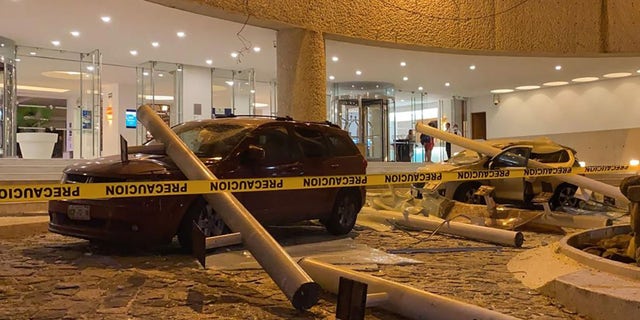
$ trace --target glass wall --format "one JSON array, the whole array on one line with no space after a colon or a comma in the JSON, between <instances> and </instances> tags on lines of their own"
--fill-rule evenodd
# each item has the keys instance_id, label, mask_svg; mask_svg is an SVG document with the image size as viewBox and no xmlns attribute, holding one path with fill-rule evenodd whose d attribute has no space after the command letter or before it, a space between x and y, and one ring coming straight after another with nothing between
<instances>
[{"instance_id":1,"label":"glass wall","mask_svg":"<svg viewBox=\"0 0 640 320\"><path fill-rule=\"evenodd\" d=\"M16 124L14 120L16 109L16 89L15 56L16 52L15 43L11 40L6 38L0 37L0 157L12 157L16 155L15 140Z\"/></svg>"},{"instance_id":2,"label":"glass wall","mask_svg":"<svg viewBox=\"0 0 640 320\"><path fill-rule=\"evenodd\" d=\"M179 64L162 62L151 61L140 65L137 69L137 106L148 105L155 110L168 126L172 126L183 122L182 94L183 86L183 66ZM137 131L137 141L139 145L152 137L143 125L139 125Z\"/></svg>"},{"instance_id":3,"label":"glass wall","mask_svg":"<svg viewBox=\"0 0 640 320\"><path fill-rule=\"evenodd\" d=\"M17 46L17 78L17 108L15 118L17 132L51 132L59 134L52 155L55 158L93 158L101 156L102 138L101 61L100 52L96 50L88 53L84 53ZM15 155L21 156L20 144Z\"/></svg>"}]
</instances>

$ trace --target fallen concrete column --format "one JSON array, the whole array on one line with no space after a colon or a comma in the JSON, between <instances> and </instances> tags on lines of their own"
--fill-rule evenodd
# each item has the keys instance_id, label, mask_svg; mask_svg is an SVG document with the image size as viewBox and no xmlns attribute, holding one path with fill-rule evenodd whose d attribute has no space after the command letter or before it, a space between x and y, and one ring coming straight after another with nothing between
<instances>
[{"instance_id":1,"label":"fallen concrete column","mask_svg":"<svg viewBox=\"0 0 640 320\"><path fill-rule=\"evenodd\" d=\"M431 127L422 123L417 123L416 128L417 132L423 133L465 148L493 157L502 152L502 150L493 147L486 144L477 142L466 138ZM570 183L576 186L581 187L616 199L618 207L626 207L629 203L629 201L618 188L580 175L564 175L562 176L554 176L554 178ZM529 159L528 166L535 168L554 168L553 166L533 160Z\"/></svg>"},{"instance_id":2,"label":"fallen concrete column","mask_svg":"<svg viewBox=\"0 0 640 320\"><path fill-rule=\"evenodd\" d=\"M408 286L363 273L325 263L309 258L304 258L299 263L304 270L325 290L337 294L339 286L339 279L342 277L365 283L368 287L367 306L376 306L411 319L451 319L455 320L466 319L481 319L485 320L518 319L511 316L427 292Z\"/></svg>"},{"instance_id":3,"label":"fallen concrete column","mask_svg":"<svg viewBox=\"0 0 640 320\"><path fill-rule=\"evenodd\" d=\"M543 214L528 222L533 225L538 224L579 229L585 229L600 228L612 225L612 220L608 218L600 216L578 215L567 214L565 213L552 212L552 213Z\"/></svg>"},{"instance_id":4,"label":"fallen concrete column","mask_svg":"<svg viewBox=\"0 0 640 320\"><path fill-rule=\"evenodd\" d=\"M406 215L399 212L384 210L377 210L365 207L361 211L359 216L368 215L376 216L380 219L390 221L407 227L423 229L433 231L438 229L438 232L465 237L470 239L477 240L503 245L517 247L521 247L525 238L521 232L517 232L475 225L456 222L447 222L441 219L433 219L418 215Z\"/></svg>"},{"instance_id":5,"label":"fallen concrete column","mask_svg":"<svg viewBox=\"0 0 640 320\"><path fill-rule=\"evenodd\" d=\"M222 218L229 228L235 232L240 232L243 242L251 253L291 302L296 309L307 309L316 304L319 298L320 287L301 269L239 201L230 193L220 193L204 194L203 196L209 204ZM149 106L144 105L138 108L137 115L139 121L151 132L155 139L164 143L167 153L188 179L197 180L218 180L184 143L173 132Z\"/></svg>"}]
</instances>

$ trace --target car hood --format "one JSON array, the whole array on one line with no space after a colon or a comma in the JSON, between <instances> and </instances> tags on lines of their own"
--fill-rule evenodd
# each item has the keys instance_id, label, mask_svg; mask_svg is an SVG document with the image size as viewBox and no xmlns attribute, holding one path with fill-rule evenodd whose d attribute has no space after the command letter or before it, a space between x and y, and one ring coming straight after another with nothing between
<instances>
[{"instance_id":1,"label":"car hood","mask_svg":"<svg viewBox=\"0 0 640 320\"><path fill-rule=\"evenodd\" d=\"M461 166L457 166L445 163L433 163L435 164L431 164L421 167L420 167L416 170L419 172L447 172L461 169L465 168Z\"/></svg>"},{"instance_id":2,"label":"car hood","mask_svg":"<svg viewBox=\"0 0 640 320\"><path fill-rule=\"evenodd\" d=\"M170 158L166 155L150 154L143 154L140 153L128 155L128 162L122 162L120 155L110 156L75 163L65 168L64 173L100 177L107 177L113 179L125 179L137 180L138 177L145 180L152 179L173 179L180 180L185 179L184 175ZM208 159L201 159L209 167L215 166L219 161L215 161Z\"/></svg>"}]
</instances>

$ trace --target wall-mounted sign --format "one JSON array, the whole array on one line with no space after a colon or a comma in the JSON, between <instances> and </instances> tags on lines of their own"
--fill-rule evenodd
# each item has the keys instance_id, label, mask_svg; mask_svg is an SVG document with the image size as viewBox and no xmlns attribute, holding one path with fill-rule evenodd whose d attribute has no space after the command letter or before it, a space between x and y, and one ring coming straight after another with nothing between
<instances>
[{"instance_id":1,"label":"wall-mounted sign","mask_svg":"<svg viewBox=\"0 0 640 320\"><path fill-rule=\"evenodd\" d=\"M125 118L125 122L126 128L136 128L137 122L136 110L134 109L126 109Z\"/></svg>"}]
</instances>

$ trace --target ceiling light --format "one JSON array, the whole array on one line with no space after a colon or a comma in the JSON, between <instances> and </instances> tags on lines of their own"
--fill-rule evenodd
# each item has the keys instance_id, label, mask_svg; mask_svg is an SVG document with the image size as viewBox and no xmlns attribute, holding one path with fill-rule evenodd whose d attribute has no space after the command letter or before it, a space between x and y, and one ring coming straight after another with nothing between
<instances>
[{"instance_id":1,"label":"ceiling light","mask_svg":"<svg viewBox=\"0 0 640 320\"><path fill-rule=\"evenodd\" d=\"M138 55L138 51L136 50L131 50L129 51L131 55L136 56Z\"/></svg>"},{"instance_id":2,"label":"ceiling light","mask_svg":"<svg viewBox=\"0 0 640 320\"><path fill-rule=\"evenodd\" d=\"M356 72L356 75L360 75L363 73L359 70L356 70L355 74Z\"/></svg>"},{"instance_id":3,"label":"ceiling light","mask_svg":"<svg viewBox=\"0 0 640 320\"><path fill-rule=\"evenodd\" d=\"M253 47L253 51L257 53L261 51L261 47L255 46L257 47Z\"/></svg>"},{"instance_id":4,"label":"ceiling light","mask_svg":"<svg viewBox=\"0 0 640 320\"><path fill-rule=\"evenodd\" d=\"M230 54L232 58L237 58L239 54L240 53L233 51L235 52L233 52Z\"/></svg>"},{"instance_id":5,"label":"ceiling light","mask_svg":"<svg viewBox=\"0 0 640 320\"><path fill-rule=\"evenodd\" d=\"M159 73L158 75L159 77L163 77L165 75L163 73Z\"/></svg>"},{"instance_id":6,"label":"ceiling light","mask_svg":"<svg viewBox=\"0 0 640 320\"><path fill-rule=\"evenodd\" d=\"M159 42L154 42L156 41L152 42L151 43L152 46L157 48L158 46L159 48Z\"/></svg>"},{"instance_id":7,"label":"ceiling light","mask_svg":"<svg viewBox=\"0 0 640 320\"><path fill-rule=\"evenodd\" d=\"M111 17L109 16L102 16L101 19L104 23L109 23L111 21Z\"/></svg>"},{"instance_id":8,"label":"ceiling light","mask_svg":"<svg viewBox=\"0 0 640 320\"><path fill-rule=\"evenodd\" d=\"M559 70L558 71L562 69L562 66L560 65L556 65L555 68L555 70Z\"/></svg>"},{"instance_id":9,"label":"ceiling light","mask_svg":"<svg viewBox=\"0 0 640 320\"><path fill-rule=\"evenodd\" d=\"M640 161L637 159L633 159L629 161L629 165L632 166L636 166L640 165Z\"/></svg>"},{"instance_id":10,"label":"ceiling light","mask_svg":"<svg viewBox=\"0 0 640 320\"><path fill-rule=\"evenodd\" d=\"M616 73L611 73L603 75L603 77L608 78L617 78L626 77L631 75L631 73L627 72L620 72Z\"/></svg>"},{"instance_id":11,"label":"ceiling light","mask_svg":"<svg viewBox=\"0 0 640 320\"><path fill-rule=\"evenodd\" d=\"M233 86L234 82L235 81L225 81L226 84L230 86Z\"/></svg>"},{"instance_id":12,"label":"ceiling light","mask_svg":"<svg viewBox=\"0 0 640 320\"><path fill-rule=\"evenodd\" d=\"M531 90L538 89L541 87L537 85L526 85L524 86L520 86L515 88L515 89L520 90Z\"/></svg>"},{"instance_id":13,"label":"ceiling light","mask_svg":"<svg viewBox=\"0 0 640 320\"><path fill-rule=\"evenodd\" d=\"M580 77L582 78L577 78L571 80L574 82L588 82L595 81L599 79L598 77Z\"/></svg>"},{"instance_id":14,"label":"ceiling light","mask_svg":"<svg viewBox=\"0 0 640 320\"><path fill-rule=\"evenodd\" d=\"M449 87L450 85L449 81L448 83L447 81L445 84L446 87Z\"/></svg>"},{"instance_id":15,"label":"ceiling light","mask_svg":"<svg viewBox=\"0 0 640 320\"><path fill-rule=\"evenodd\" d=\"M474 65L470 65L469 68L471 70L475 70L476 68L476 66Z\"/></svg>"},{"instance_id":16,"label":"ceiling light","mask_svg":"<svg viewBox=\"0 0 640 320\"><path fill-rule=\"evenodd\" d=\"M212 62L214 62L210 59L209 59L205 61L207 63L205 64L212 65Z\"/></svg>"},{"instance_id":17,"label":"ceiling light","mask_svg":"<svg viewBox=\"0 0 640 320\"><path fill-rule=\"evenodd\" d=\"M176 33L177 36L181 38L184 38L186 36L185 32L181 31L180 31Z\"/></svg>"},{"instance_id":18,"label":"ceiling light","mask_svg":"<svg viewBox=\"0 0 640 320\"><path fill-rule=\"evenodd\" d=\"M329 78L331 80L335 80L335 77L332 75L330 75Z\"/></svg>"},{"instance_id":19,"label":"ceiling light","mask_svg":"<svg viewBox=\"0 0 640 320\"><path fill-rule=\"evenodd\" d=\"M74 37L78 37L80 36L80 32L78 31L71 31L70 34Z\"/></svg>"},{"instance_id":20,"label":"ceiling light","mask_svg":"<svg viewBox=\"0 0 640 320\"><path fill-rule=\"evenodd\" d=\"M58 46L60 45L60 41L56 40L52 41L51 40L51 44L57 47Z\"/></svg>"},{"instance_id":21,"label":"ceiling light","mask_svg":"<svg viewBox=\"0 0 640 320\"><path fill-rule=\"evenodd\" d=\"M252 93L252 94L256 92L256 90L252 89L251 88L250 93Z\"/></svg>"},{"instance_id":22,"label":"ceiling light","mask_svg":"<svg viewBox=\"0 0 640 320\"><path fill-rule=\"evenodd\" d=\"M257 102L252 104L256 107L268 107L269 105L265 103L261 103Z\"/></svg>"},{"instance_id":23,"label":"ceiling light","mask_svg":"<svg viewBox=\"0 0 640 320\"><path fill-rule=\"evenodd\" d=\"M490 93L497 94L505 93L509 93L515 91L512 89L493 89L495 90L491 90Z\"/></svg>"},{"instance_id":24,"label":"ceiling light","mask_svg":"<svg viewBox=\"0 0 640 320\"><path fill-rule=\"evenodd\" d=\"M635 72L640 73L640 69Z\"/></svg>"},{"instance_id":25,"label":"ceiling light","mask_svg":"<svg viewBox=\"0 0 640 320\"><path fill-rule=\"evenodd\" d=\"M400 66L403 67L407 66L406 65L406 62L402 61L401 63L400 61Z\"/></svg>"},{"instance_id":26,"label":"ceiling light","mask_svg":"<svg viewBox=\"0 0 640 320\"><path fill-rule=\"evenodd\" d=\"M423 91L423 87L421 86L419 87L418 88L419 91Z\"/></svg>"},{"instance_id":27,"label":"ceiling light","mask_svg":"<svg viewBox=\"0 0 640 320\"><path fill-rule=\"evenodd\" d=\"M22 60L20 58L16 58L15 60L16 62L20 62Z\"/></svg>"},{"instance_id":28,"label":"ceiling light","mask_svg":"<svg viewBox=\"0 0 640 320\"><path fill-rule=\"evenodd\" d=\"M154 96L150 95L146 95L143 97L147 100L164 101L171 101L175 98L172 96L166 96L156 95Z\"/></svg>"},{"instance_id":29,"label":"ceiling light","mask_svg":"<svg viewBox=\"0 0 640 320\"><path fill-rule=\"evenodd\" d=\"M34 91L48 92L57 93L62 93L70 91L69 89L65 89L46 87L33 86L23 85L17 85L17 90ZM0 87L1 89L4 85L0 83Z\"/></svg>"},{"instance_id":30,"label":"ceiling light","mask_svg":"<svg viewBox=\"0 0 640 320\"><path fill-rule=\"evenodd\" d=\"M94 66L90 65L85 68L89 71L92 71L96 68Z\"/></svg>"},{"instance_id":31,"label":"ceiling light","mask_svg":"<svg viewBox=\"0 0 640 320\"><path fill-rule=\"evenodd\" d=\"M339 58L337 56L333 56L332 59L333 62L335 62L339 61Z\"/></svg>"},{"instance_id":32,"label":"ceiling light","mask_svg":"<svg viewBox=\"0 0 640 320\"><path fill-rule=\"evenodd\" d=\"M569 83L565 81L552 81L554 82L549 82L543 83L543 86L559 86L566 85Z\"/></svg>"},{"instance_id":33,"label":"ceiling light","mask_svg":"<svg viewBox=\"0 0 640 320\"><path fill-rule=\"evenodd\" d=\"M31 54L29 55L35 56L36 54L37 53L33 51L28 53Z\"/></svg>"},{"instance_id":34,"label":"ceiling light","mask_svg":"<svg viewBox=\"0 0 640 320\"><path fill-rule=\"evenodd\" d=\"M147 72L143 72L143 76L147 76L150 74Z\"/></svg>"},{"instance_id":35,"label":"ceiling light","mask_svg":"<svg viewBox=\"0 0 640 320\"><path fill-rule=\"evenodd\" d=\"M4 43L0 43L0 47L4 47L6 45Z\"/></svg>"},{"instance_id":36,"label":"ceiling light","mask_svg":"<svg viewBox=\"0 0 640 320\"><path fill-rule=\"evenodd\" d=\"M408 81L408 77L406 76L404 76L403 79L403 81Z\"/></svg>"}]
</instances>

